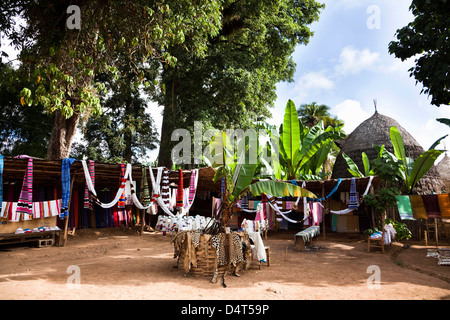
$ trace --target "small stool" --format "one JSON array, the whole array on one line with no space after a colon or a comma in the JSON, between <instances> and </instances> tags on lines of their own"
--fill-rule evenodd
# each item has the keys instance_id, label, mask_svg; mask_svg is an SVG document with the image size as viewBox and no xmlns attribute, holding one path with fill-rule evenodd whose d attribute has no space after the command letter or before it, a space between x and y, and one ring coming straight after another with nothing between
<instances>
[{"instance_id":1,"label":"small stool","mask_svg":"<svg viewBox=\"0 0 450 320\"><path fill-rule=\"evenodd\" d=\"M266 256L267 265L269 268L270 264L270 246L265 246ZM261 269L262 261L260 261L259 265L259 269Z\"/></svg>"}]
</instances>

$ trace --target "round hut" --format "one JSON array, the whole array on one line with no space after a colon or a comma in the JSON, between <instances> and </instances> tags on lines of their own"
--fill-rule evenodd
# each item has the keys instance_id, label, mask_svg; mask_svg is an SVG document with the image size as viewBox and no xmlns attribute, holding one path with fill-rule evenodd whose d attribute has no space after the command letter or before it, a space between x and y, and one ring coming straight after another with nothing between
<instances>
[{"instance_id":1,"label":"round hut","mask_svg":"<svg viewBox=\"0 0 450 320\"><path fill-rule=\"evenodd\" d=\"M362 171L364 167L362 160L362 152L365 152L371 161L377 157L377 152L374 150L373 145L384 145L387 150L393 153L393 147L390 141L390 127L395 126L401 134L404 141L404 147L407 156L415 159L425 151L418 143L398 122L391 118L381 114L377 110L373 115L358 126L341 144L341 149L337 157L333 168L332 179L353 177L348 170L347 163L341 153L347 154L357 165ZM434 165L419 181L413 191L416 194L428 194L432 192L439 193L446 187Z\"/></svg>"},{"instance_id":2,"label":"round hut","mask_svg":"<svg viewBox=\"0 0 450 320\"><path fill-rule=\"evenodd\" d=\"M446 187L446 191L449 192L450 190L450 157L449 157L446 152L445 155L443 159L436 165L436 168L440 175Z\"/></svg>"}]
</instances>

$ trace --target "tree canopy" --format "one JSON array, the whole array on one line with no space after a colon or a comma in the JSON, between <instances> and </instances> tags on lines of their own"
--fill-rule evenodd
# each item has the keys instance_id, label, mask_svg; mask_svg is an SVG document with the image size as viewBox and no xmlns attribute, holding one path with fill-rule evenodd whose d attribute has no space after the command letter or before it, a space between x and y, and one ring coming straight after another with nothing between
<instances>
[{"instance_id":1,"label":"tree canopy","mask_svg":"<svg viewBox=\"0 0 450 320\"><path fill-rule=\"evenodd\" d=\"M416 65L410 69L410 75L423 84L422 92L431 96L431 103L437 106L450 104L450 43L449 39L450 35L450 20L449 16L450 8L450 0L444 0L434 1L426 0L413 0L411 4L410 9L415 17L413 21L406 26L398 30L396 34L398 41L392 41L389 45L389 52L402 60L414 57Z\"/></svg>"}]
</instances>

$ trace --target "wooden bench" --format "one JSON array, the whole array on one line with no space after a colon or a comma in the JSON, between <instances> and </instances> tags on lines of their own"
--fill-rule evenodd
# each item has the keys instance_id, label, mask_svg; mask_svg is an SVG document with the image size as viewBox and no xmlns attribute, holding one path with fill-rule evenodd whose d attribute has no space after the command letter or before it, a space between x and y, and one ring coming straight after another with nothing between
<instances>
[{"instance_id":1,"label":"wooden bench","mask_svg":"<svg viewBox=\"0 0 450 320\"><path fill-rule=\"evenodd\" d=\"M320 234L320 227L318 226L312 226L297 233L294 237L295 248L298 250L303 250L306 244L313 240L312 239Z\"/></svg>"},{"instance_id":2,"label":"wooden bench","mask_svg":"<svg viewBox=\"0 0 450 320\"><path fill-rule=\"evenodd\" d=\"M12 233L4 233L0 234L0 245L15 244L20 243L33 242L37 243L38 247L49 246L53 245L60 246L60 240L61 230L52 230L48 231L36 232L16 234Z\"/></svg>"}]
</instances>

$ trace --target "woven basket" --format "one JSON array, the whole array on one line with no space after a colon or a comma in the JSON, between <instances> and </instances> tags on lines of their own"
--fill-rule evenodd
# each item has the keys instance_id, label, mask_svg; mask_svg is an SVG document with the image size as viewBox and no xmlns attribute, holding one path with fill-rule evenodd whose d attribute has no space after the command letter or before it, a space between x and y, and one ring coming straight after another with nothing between
<instances>
[{"instance_id":1,"label":"woven basket","mask_svg":"<svg viewBox=\"0 0 450 320\"><path fill-rule=\"evenodd\" d=\"M201 235L200 238L199 246L196 251L197 267L192 266L190 270L190 274L194 275L203 276L210 276L212 277L215 271L214 267L217 256L215 247L213 246L209 235ZM219 273L223 273L225 269L225 265L219 268Z\"/></svg>"}]
</instances>

